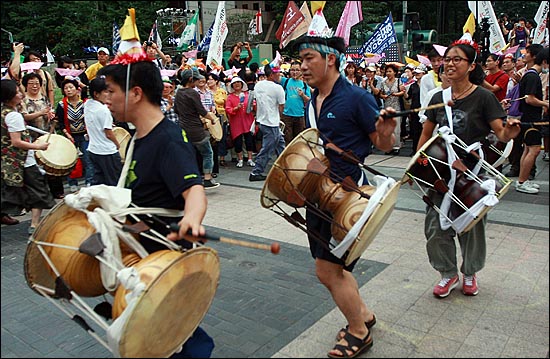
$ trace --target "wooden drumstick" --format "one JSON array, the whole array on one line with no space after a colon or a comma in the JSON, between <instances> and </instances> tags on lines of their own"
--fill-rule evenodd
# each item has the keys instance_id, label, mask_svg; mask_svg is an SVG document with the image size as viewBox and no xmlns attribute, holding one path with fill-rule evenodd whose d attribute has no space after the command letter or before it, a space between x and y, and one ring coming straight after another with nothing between
<instances>
[{"instance_id":1,"label":"wooden drumstick","mask_svg":"<svg viewBox=\"0 0 550 359\"><path fill-rule=\"evenodd\" d=\"M447 103L441 103L430 105L426 107L417 108L403 111L399 111L394 113L388 113L383 116L384 117L388 118L393 117L400 117L413 113L417 113L424 110L429 110L443 107L447 105L449 106L453 106L454 105L451 100Z\"/></svg>"},{"instance_id":2,"label":"wooden drumstick","mask_svg":"<svg viewBox=\"0 0 550 359\"><path fill-rule=\"evenodd\" d=\"M56 123L57 125L57 120L53 119L55 120L51 121L52 123L50 129L50 131L46 139L46 143L49 143L49 141L51 134L55 131Z\"/></svg>"},{"instance_id":3,"label":"wooden drumstick","mask_svg":"<svg viewBox=\"0 0 550 359\"><path fill-rule=\"evenodd\" d=\"M196 238L203 238L207 240L219 241L221 242L250 248L266 250L270 251L273 254L278 254L280 251L280 244L275 242L270 245L262 244L241 240L234 239L226 237L207 234ZM179 232L179 226L175 223L170 223L170 230L174 232ZM191 230L188 230L187 234L193 237Z\"/></svg>"}]
</instances>

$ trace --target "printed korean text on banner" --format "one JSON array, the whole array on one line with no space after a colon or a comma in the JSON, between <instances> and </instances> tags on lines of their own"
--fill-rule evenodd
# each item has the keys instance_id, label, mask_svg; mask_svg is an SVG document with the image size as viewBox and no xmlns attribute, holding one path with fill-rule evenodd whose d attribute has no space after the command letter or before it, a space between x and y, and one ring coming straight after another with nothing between
<instances>
[{"instance_id":1,"label":"printed korean text on banner","mask_svg":"<svg viewBox=\"0 0 550 359\"><path fill-rule=\"evenodd\" d=\"M225 1L219 1L213 30L213 34L207 57L206 65L208 65L211 67L216 67L222 64L223 54L223 44L226 38L228 33L228 29L226 20Z\"/></svg>"},{"instance_id":2,"label":"printed korean text on banner","mask_svg":"<svg viewBox=\"0 0 550 359\"><path fill-rule=\"evenodd\" d=\"M289 42L301 36L307 32L312 20L312 16L306 1L305 0L300 8L300 11L304 17L304 21L299 24L294 31L285 41L281 42L282 48L286 47Z\"/></svg>"},{"instance_id":3,"label":"printed korean text on banner","mask_svg":"<svg viewBox=\"0 0 550 359\"><path fill-rule=\"evenodd\" d=\"M379 24L374 32L371 36L365 43L361 49L361 53L366 54L364 53L381 54L387 48L391 45L397 42L397 39L393 22L391 12L390 13L387 18L380 24Z\"/></svg>"},{"instance_id":4,"label":"printed korean text on banner","mask_svg":"<svg viewBox=\"0 0 550 359\"><path fill-rule=\"evenodd\" d=\"M542 1L536 14L534 19L537 24L536 29L531 31L535 31L533 38L533 43L538 44L542 44L545 46L549 46L549 32L547 27L548 23L549 9L550 5L549 1Z\"/></svg>"},{"instance_id":5,"label":"printed korean text on banner","mask_svg":"<svg viewBox=\"0 0 550 359\"><path fill-rule=\"evenodd\" d=\"M357 24L363 20L361 4L361 1L347 1L339 22L335 35L343 38L346 46L350 45L349 44L350 33L352 27Z\"/></svg>"},{"instance_id":6,"label":"printed korean text on banner","mask_svg":"<svg viewBox=\"0 0 550 359\"><path fill-rule=\"evenodd\" d=\"M479 23L483 18L487 18L490 25L489 32L490 30L490 46L489 51L492 53L497 53L505 47L506 43L503 36L497 19L490 1L468 1L468 6L470 10L474 15Z\"/></svg>"},{"instance_id":7,"label":"printed korean text on banner","mask_svg":"<svg viewBox=\"0 0 550 359\"><path fill-rule=\"evenodd\" d=\"M210 42L211 42L214 24L214 22L213 21L209 29L201 41L197 48L198 51L208 51L210 46Z\"/></svg>"},{"instance_id":8,"label":"printed korean text on banner","mask_svg":"<svg viewBox=\"0 0 550 359\"><path fill-rule=\"evenodd\" d=\"M196 45L196 32L199 13L197 12L189 21L186 26L180 38L179 43L177 50L187 50L191 47Z\"/></svg>"},{"instance_id":9,"label":"printed korean text on banner","mask_svg":"<svg viewBox=\"0 0 550 359\"><path fill-rule=\"evenodd\" d=\"M286 41L292 34L296 29L304 20L304 16L301 12L297 6L294 1L289 1L282 21L276 33L276 37L280 42L280 48L283 48L283 43L286 43Z\"/></svg>"}]
</instances>

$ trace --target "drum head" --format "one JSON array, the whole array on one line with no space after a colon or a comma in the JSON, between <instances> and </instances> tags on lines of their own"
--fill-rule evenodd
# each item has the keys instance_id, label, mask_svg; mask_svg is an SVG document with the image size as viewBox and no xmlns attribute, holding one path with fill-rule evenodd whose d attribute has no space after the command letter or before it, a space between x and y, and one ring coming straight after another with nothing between
<instances>
[{"instance_id":1,"label":"drum head","mask_svg":"<svg viewBox=\"0 0 550 359\"><path fill-rule=\"evenodd\" d=\"M287 193L292 189L287 182L287 178L281 169L295 169L306 170L309 159L315 157L313 153L309 153L309 149L313 150L318 146L319 134L318 129L310 128L303 131L294 138L285 148L275 161L267 176L263 186L260 198L261 205L265 208L270 208L283 199L280 194L282 188L287 187L283 192ZM308 154L301 150L297 150L298 147L307 149ZM288 162L292 162L293 168L288 168ZM290 157L296 157L291 159L289 160ZM296 185L299 183L293 183Z\"/></svg>"},{"instance_id":2,"label":"drum head","mask_svg":"<svg viewBox=\"0 0 550 359\"><path fill-rule=\"evenodd\" d=\"M78 153L76 147L70 140L63 136L55 134L47 134L39 137L35 142L40 143L45 143L47 140L50 144L47 150L39 150L35 151L35 155L39 163L43 164L44 168L48 174L60 176L65 174L56 173L48 170L49 168L58 169L67 169L67 173L65 175L69 173L76 163L78 158Z\"/></svg>"},{"instance_id":3,"label":"drum head","mask_svg":"<svg viewBox=\"0 0 550 359\"><path fill-rule=\"evenodd\" d=\"M122 357L168 357L180 349L181 345L191 336L206 314L213 300L218 285L220 273L219 259L215 250L205 247L200 247L183 253L175 251L164 250L153 253L135 265L140 275L141 280L147 283L147 287L140 297L133 311L124 327L119 344L119 351ZM120 301L124 301L124 295L126 291L121 284L117 290L115 298L115 304Z\"/></svg>"},{"instance_id":4,"label":"drum head","mask_svg":"<svg viewBox=\"0 0 550 359\"><path fill-rule=\"evenodd\" d=\"M31 289L35 290L36 284L54 291L56 274L39 250L37 242L42 242L59 245L64 245L78 248L82 242L96 231L87 219L86 214L70 207L62 201L55 205L40 222L27 246L24 261L24 270L27 283ZM108 292L102 285L99 262L94 258L79 252L78 249L68 249L43 245L43 249L67 283L77 294L87 297L97 296Z\"/></svg>"},{"instance_id":5,"label":"drum head","mask_svg":"<svg viewBox=\"0 0 550 359\"><path fill-rule=\"evenodd\" d=\"M372 242L393 211L397 200L400 187L403 182L397 181L388 191L384 197L382 198L374 211L363 227L356 240L351 246L348 251L348 255L345 260L345 264L348 265L361 256Z\"/></svg>"},{"instance_id":6,"label":"drum head","mask_svg":"<svg viewBox=\"0 0 550 359\"><path fill-rule=\"evenodd\" d=\"M119 144L119 152L123 163L125 160L126 153L128 144L131 138L131 137L130 133L123 128L121 127L113 127L113 132Z\"/></svg>"},{"instance_id":7,"label":"drum head","mask_svg":"<svg viewBox=\"0 0 550 359\"><path fill-rule=\"evenodd\" d=\"M207 120L208 129L212 137L215 141L219 141L221 140L223 136L223 132L221 124L219 120L217 120L215 124L211 124L210 120Z\"/></svg>"},{"instance_id":8,"label":"drum head","mask_svg":"<svg viewBox=\"0 0 550 359\"><path fill-rule=\"evenodd\" d=\"M409 181L409 172L418 162L421 157L424 157L423 152L426 152L426 149L433 145L435 141L437 141L441 137L437 135L433 136L427 141L424 144L415 154L410 160L406 167L405 173L401 180L402 182L406 182Z\"/></svg>"}]
</instances>

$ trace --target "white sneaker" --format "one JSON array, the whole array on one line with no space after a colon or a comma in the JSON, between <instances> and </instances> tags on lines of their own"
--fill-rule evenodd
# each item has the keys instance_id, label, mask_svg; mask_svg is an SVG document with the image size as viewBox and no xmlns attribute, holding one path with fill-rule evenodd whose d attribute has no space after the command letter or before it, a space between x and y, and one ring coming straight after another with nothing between
<instances>
[{"instance_id":1,"label":"white sneaker","mask_svg":"<svg viewBox=\"0 0 550 359\"><path fill-rule=\"evenodd\" d=\"M538 190L540 189L540 185L534 182L532 182L528 180L524 182L524 186L526 184L529 186L534 188Z\"/></svg>"},{"instance_id":2,"label":"white sneaker","mask_svg":"<svg viewBox=\"0 0 550 359\"><path fill-rule=\"evenodd\" d=\"M237 168L242 168L243 166L243 160L239 160L237 164L236 165Z\"/></svg>"},{"instance_id":3,"label":"white sneaker","mask_svg":"<svg viewBox=\"0 0 550 359\"><path fill-rule=\"evenodd\" d=\"M78 187L74 185L71 185L70 187L70 191L72 192L76 192L78 189Z\"/></svg>"},{"instance_id":4,"label":"white sneaker","mask_svg":"<svg viewBox=\"0 0 550 359\"><path fill-rule=\"evenodd\" d=\"M539 191L539 189L532 187L529 185L528 181L527 181L522 184L519 183L519 181L516 181L515 188L516 186L516 191L529 194L537 194Z\"/></svg>"},{"instance_id":5,"label":"white sneaker","mask_svg":"<svg viewBox=\"0 0 550 359\"><path fill-rule=\"evenodd\" d=\"M252 159L250 159L247 161L247 165L251 167L255 167L256 164L255 163Z\"/></svg>"}]
</instances>

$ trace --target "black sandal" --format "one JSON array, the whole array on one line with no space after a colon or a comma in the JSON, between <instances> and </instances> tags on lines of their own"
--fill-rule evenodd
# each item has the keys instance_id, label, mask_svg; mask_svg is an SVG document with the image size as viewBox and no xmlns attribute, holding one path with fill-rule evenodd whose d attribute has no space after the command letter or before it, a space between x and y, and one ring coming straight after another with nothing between
<instances>
[{"instance_id":1,"label":"black sandal","mask_svg":"<svg viewBox=\"0 0 550 359\"><path fill-rule=\"evenodd\" d=\"M336 337L336 340L337 342L341 340L349 328L349 325L345 325L347 326L343 328L341 328ZM370 330L376 323L376 318L374 314L373 315L373 319L369 321L365 322L366 328Z\"/></svg>"},{"instance_id":2,"label":"black sandal","mask_svg":"<svg viewBox=\"0 0 550 359\"><path fill-rule=\"evenodd\" d=\"M373 345L373 341L370 330L366 337L363 339L358 338L348 332L344 336L342 339L346 341L347 345L336 344L333 349L341 352L341 355L327 354L329 358L353 358L359 355L364 352L368 349ZM348 351L352 353L348 355Z\"/></svg>"}]
</instances>

